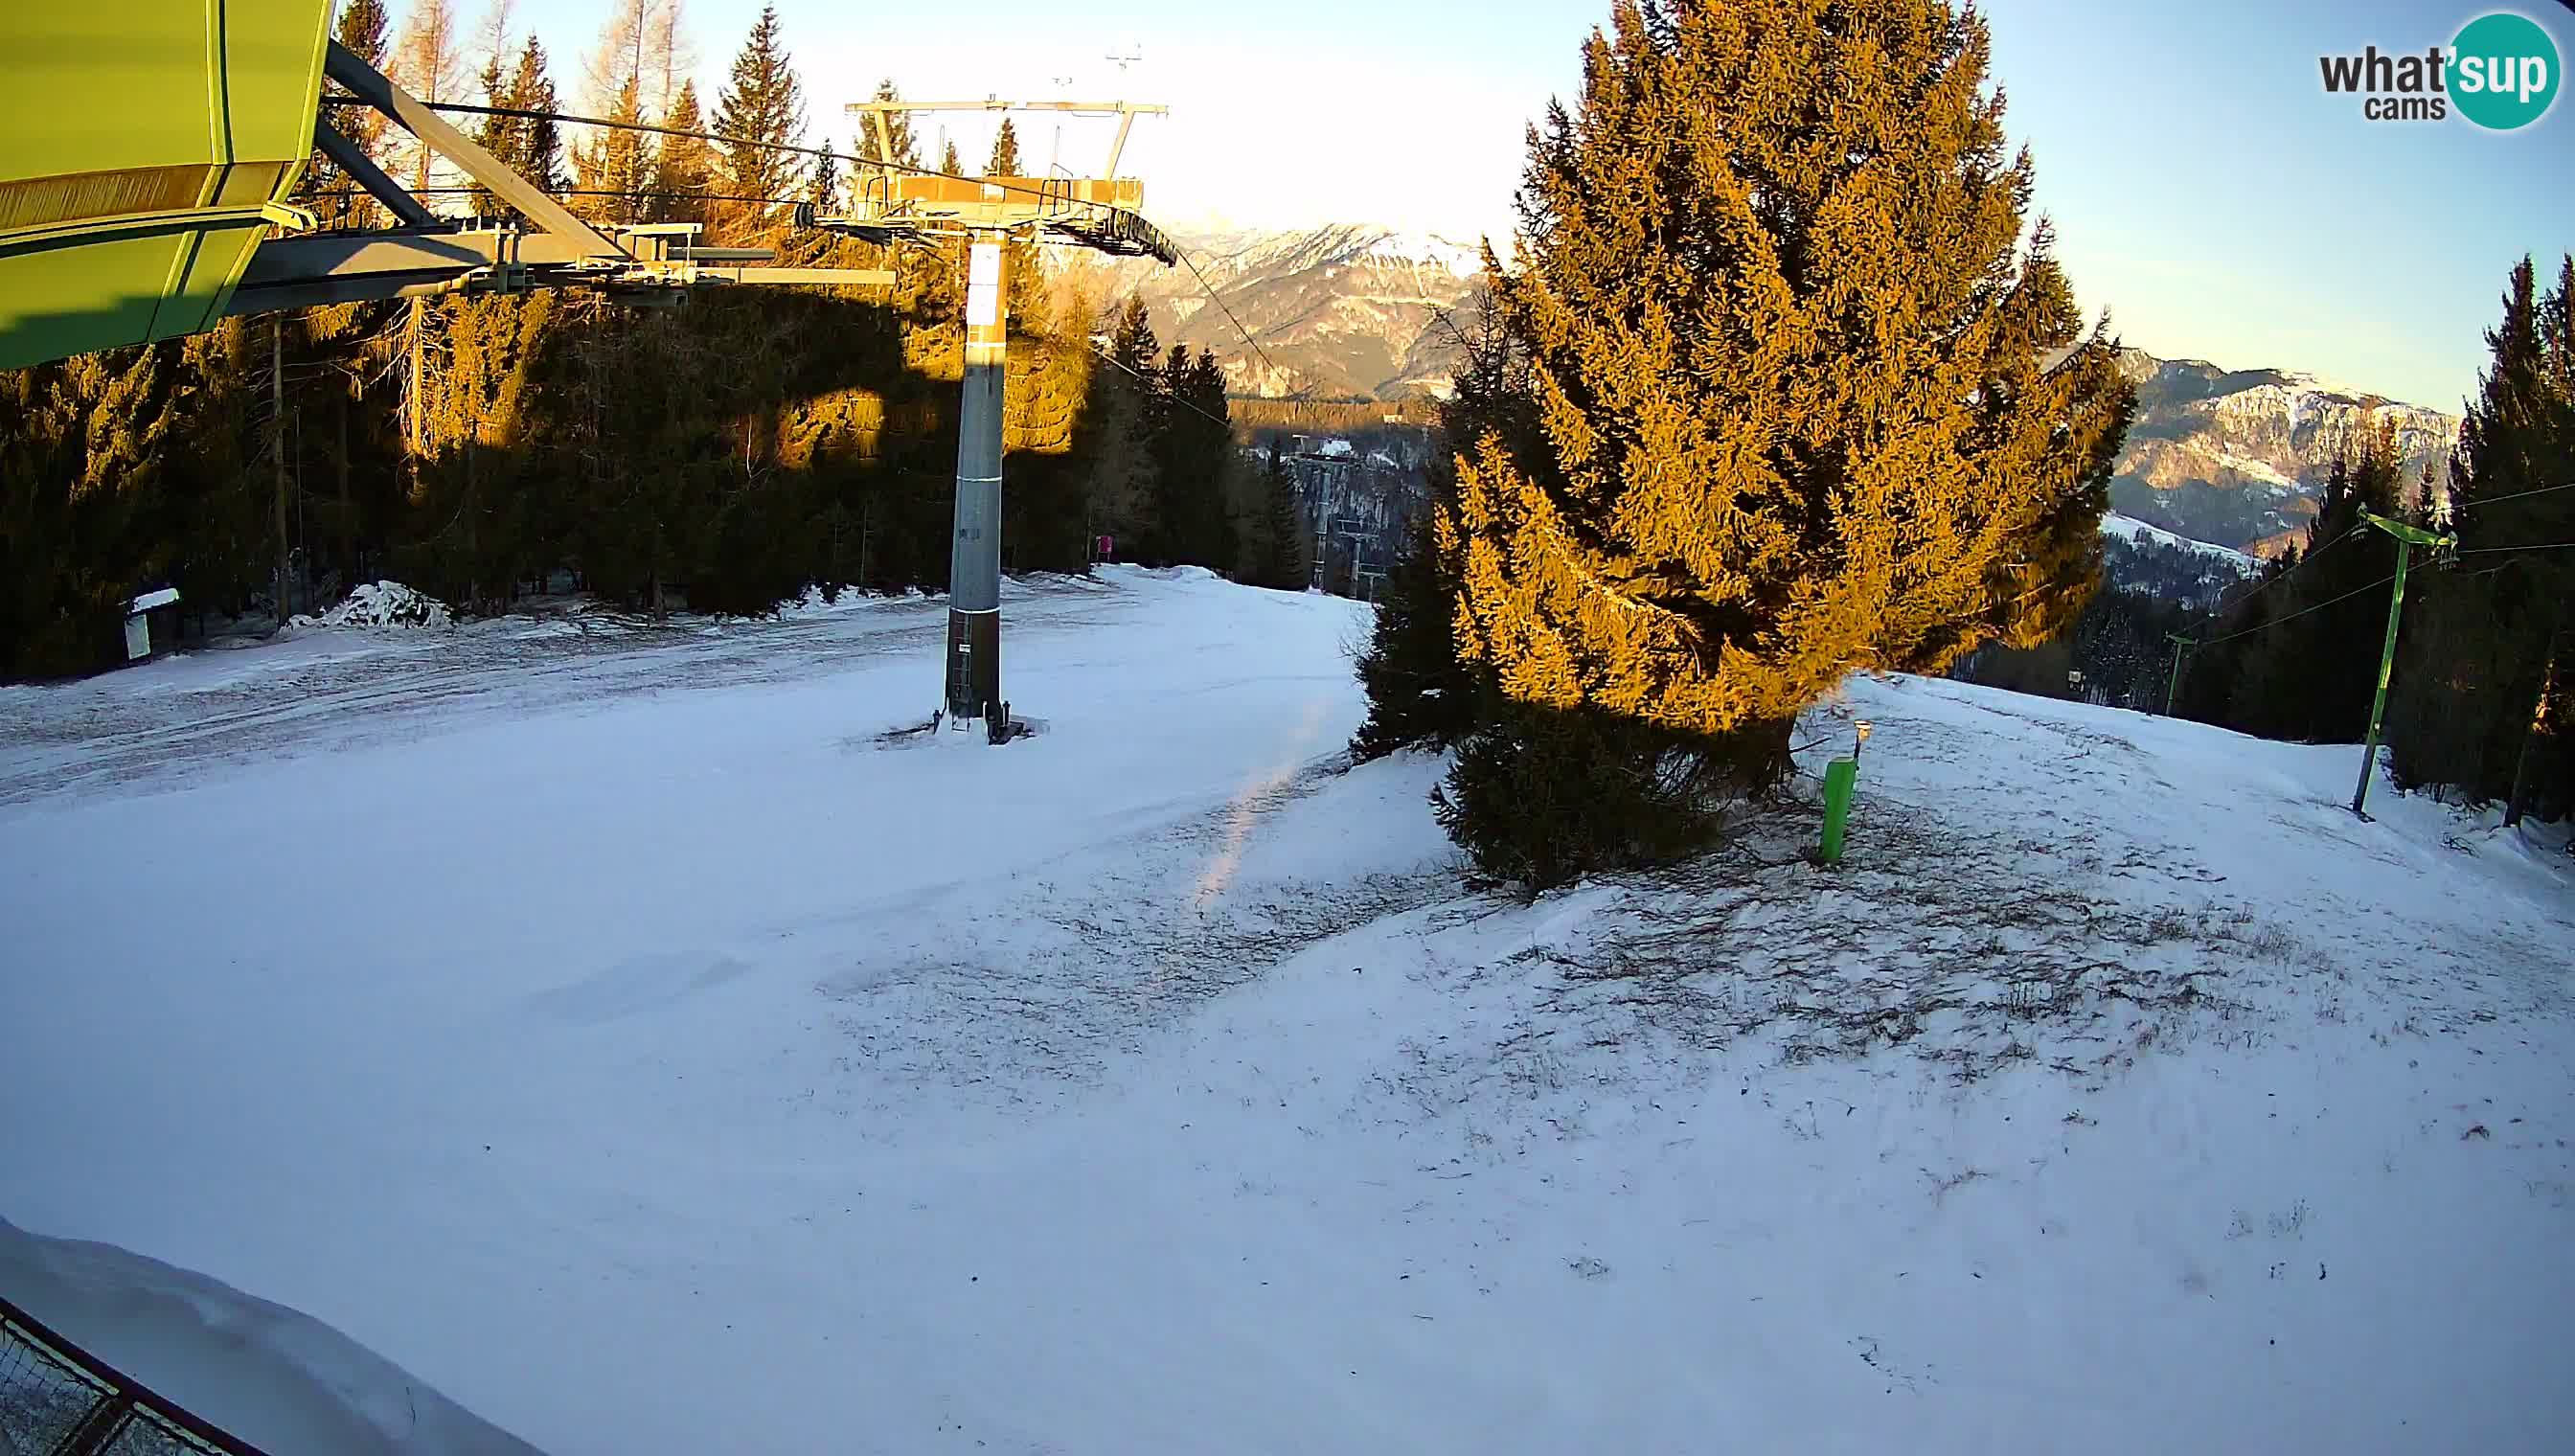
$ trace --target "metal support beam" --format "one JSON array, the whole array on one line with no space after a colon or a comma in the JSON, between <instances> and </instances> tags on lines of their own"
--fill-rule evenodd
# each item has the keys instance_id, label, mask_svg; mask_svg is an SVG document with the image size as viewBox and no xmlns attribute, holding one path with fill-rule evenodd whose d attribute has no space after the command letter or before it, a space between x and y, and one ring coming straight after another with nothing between
<instances>
[{"instance_id":1,"label":"metal support beam","mask_svg":"<svg viewBox=\"0 0 2575 1456\"><path fill-rule=\"evenodd\" d=\"M1111 149L1104 175L1112 180L1118 176L1118 167L1137 112L1131 110L1122 113L1118 130Z\"/></svg>"},{"instance_id":2,"label":"metal support beam","mask_svg":"<svg viewBox=\"0 0 2575 1456\"><path fill-rule=\"evenodd\" d=\"M318 149L372 197L387 208L401 225L413 227L439 227L443 221L380 169L362 149L334 129L327 120L316 117L314 141Z\"/></svg>"},{"instance_id":3,"label":"metal support beam","mask_svg":"<svg viewBox=\"0 0 2575 1456\"><path fill-rule=\"evenodd\" d=\"M670 239L644 239L651 249L672 256L641 260L630 270L602 272L567 239L507 227L419 233L327 233L268 241L259 248L227 307L231 314L447 293L470 288L505 290L566 284L632 284L647 288L697 283L887 287L895 280L891 271L765 267L768 250L669 248Z\"/></svg>"},{"instance_id":4,"label":"metal support beam","mask_svg":"<svg viewBox=\"0 0 2575 1456\"><path fill-rule=\"evenodd\" d=\"M845 104L846 113L1009 111L1045 111L1099 115L1168 115L1169 106L1118 101L1073 101L1069 100L1015 101L992 97L969 101L919 101L903 98L888 100L875 99Z\"/></svg>"},{"instance_id":5,"label":"metal support beam","mask_svg":"<svg viewBox=\"0 0 2575 1456\"><path fill-rule=\"evenodd\" d=\"M896 274L889 270L857 270L740 266L729 264L695 263L692 272L696 281L758 285L794 285L890 287L896 282Z\"/></svg>"},{"instance_id":6,"label":"metal support beam","mask_svg":"<svg viewBox=\"0 0 2575 1456\"><path fill-rule=\"evenodd\" d=\"M874 99L846 104L847 114L868 116L879 137L880 157L891 160L888 116L893 113L928 112L1041 112L1120 117L1119 125L1104 176L1114 179L1135 119L1139 115L1168 116L1169 106L1121 101L1076 101L1070 100L1016 101L992 97L973 101L917 101L906 99ZM883 173L891 181L896 173L890 168Z\"/></svg>"},{"instance_id":7,"label":"metal support beam","mask_svg":"<svg viewBox=\"0 0 2575 1456\"><path fill-rule=\"evenodd\" d=\"M945 708L950 721L993 720L1001 705L999 581L1003 459L1003 394L1007 350L1006 253L1000 234L978 233L970 245L964 375L955 494Z\"/></svg>"},{"instance_id":8,"label":"metal support beam","mask_svg":"<svg viewBox=\"0 0 2575 1456\"><path fill-rule=\"evenodd\" d=\"M330 40L324 66L327 76L410 131L416 138L461 167L472 181L483 186L543 230L572 241L585 257L616 261L628 261L629 254L561 206L554 199L480 147L336 40Z\"/></svg>"},{"instance_id":9,"label":"metal support beam","mask_svg":"<svg viewBox=\"0 0 2575 1456\"><path fill-rule=\"evenodd\" d=\"M271 240L260 245L226 308L233 315L450 292L462 286L466 279L493 266L496 243L517 236L506 232L457 235L322 235Z\"/></svg>"},{"instance_id":10,"label":"metal support beam","mask_svg":"<svg viewBox=\"0 0 2575 1456\"><path fill-rule=\"evenodd\" d=\"M2379 736L2386 698L2392 672L2392 659L2398 641L2403 597L2412 543L2400 537L2398 544L2398 556L2374 697L2364 742L2364 756L2351 806L2354 814L2365 817L2365 799L2375 773Z\"/></svg>"},{"instance_id":11,"label":"metal support beam","mask_svg":"<svg viewBox=\"0 0 2575 1456\"><path fill-rule=\"evenodd\" d=\"M2366 819L2365 800L2376 769L2378 746L2384 709L2392 675L2393 656L2399 640L2402 607L2411 551L2417 545L2435 549L2455 546L2455 539L2363 510L2361 522L2348 529L2357 531L2375 528L2397 539L2398 553L2380 662L2364 743L2364 757L2351 806L2354 813Z\"/></svg>"}]
</instances>

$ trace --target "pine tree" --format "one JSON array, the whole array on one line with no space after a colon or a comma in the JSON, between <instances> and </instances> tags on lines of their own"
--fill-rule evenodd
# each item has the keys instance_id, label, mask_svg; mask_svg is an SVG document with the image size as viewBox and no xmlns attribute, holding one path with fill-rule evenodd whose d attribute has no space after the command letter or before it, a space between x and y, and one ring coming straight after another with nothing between
<instances>
[{"instance_id":1,"label":"pine tree","mask_svg":"<svg viewBox=\"0 0 2575 1456\"><path fill-rule=\"evenodd\" d=\"M1019 144L1013 120L1005 116L997 133L992 153L983 175L990 177L1018 177L1024 175Z\"/></svg>"},{"instance_id":2,"label":"pine tree","mask_svg":"<svg viewBox=\"0 0 2575 1456\"><path fill-rule=\"evenodd\" d=\"M2511 822L2534 810L2553 815L2575 806L2575 566L2566 552L2525 550L2575 540L2575 491L2554 488L2575 484L2575 254L2562 258L2554 289L2543 294L2534 262L2526 257L2511 271L2499 324L2487 334L2490 361L2463 421L2451 464L2450 505L2464 571L2426 581L2419 613L2411 611L2390 710L2391 762L2400 781L2448 785L2470 801L2502 801Z\"/></svg>"},{"instance_id":3,"label":"pine tree","mask_svg":"<svg viewBox=\"0 0 2575 1456\"><path fill-rule=\"evenodd\" d=\"M1185 345L1173 344L1158 374L1162 408L1156 412L1159 500L1157 513L1168 560L1223 571L1233 570L1240 553L1229 503L1234 454L1222 372L1207 350L1193 355Z\"/></svg>"},{"instance_id":4,"label":"pine tree","mask_svg":"<svg viewBox=\"0 0 2575 1456\"><path fill-rule=\"evenodd\" d=\"M511 89L511 73L505 68L508 28L513 0L493 0L477 35L484 60L477 77L477 86L486 106L508 109L517 105ZM517 118L489 114L482 118L474 140L505 167L519 170L525 127ZM471 196L472 207L478 217L489 218L505 215L508 210L490 191L478 187Z\"/></svg>"},{"instance_id":5,"label":"pine tree","mask_svg":"<svg viewBox=\"0 0 2575 1456\"><path fill-rule=\"evenodd\" d=\"M722 168L728 193L738 198L783 200L732 203L726 209L729 235L739 238L756 237L775 228L806 181L803 161L795 154L772 149L801 142L805 121L801 83L792 68L775 5L765 7L733 64L730 82L721 95L714 131L735 141L724 144Z\"/></svg>"},{"instance_id":6,"label":"pine tree","mask_svg":"<svg viewBox=\"0 0 2575 1456\"><path fill-rule=\"evenodd\" d=\"M717 164L715 152L708 142L691 137L667 136L661 139L645 214L653 223L694 222L703 225L713 223L713 207L707 200ZM693 82L683 81L665 124L676 131L702 131L706 128Z\"/></svg>"},{"instance_id":7,"label":"pine tree","mask_svg":"<svg viewBox=\"0 0 2575 1456\"><path fill-rule=\"evenodd\" d=\"M686 40L682 0L615 0L597 45L585 62L585 104L595 113L604 113L630 81L635 85L642 114L649 119L666 115L675 103L679 86L695 65L694 49Z\"/></svg>"},{"instance_id":8,"label":"pine tree","mask_svg":"<svg viewBox=\"0 0 2575 1456\"><path fill-rule=\"evenodd\" d=\"M564 187L564 159L558 123L548 116L520 120L514 143L514 160L521 174L547 193L560 193ZM560 110L557 89L548 69L548 56L533 30L527 36L508 84L508 105L518 109L550 113Z\"/></svg>"},{"instance_id":9,"label":"pine tree","mask_svg":"<svg viewBox=\"0 0 2575 1456\"><path fill-rule=\"evenodd\" d=\"M645 84L644 94L648 115L668 118L676 109L681 90L692 85L688 78L697 63L697 53L685 34L683 0L648 0L642 31Z\"/></svg>"},{"instance_id":10,"label":"pine tree","mask_svg":"<svg viewBox=\"0 0 2575 1456\"><path fill-rule=\"evenodd\" d=\"M464 100L472 79L461 49L462 39L452 0L415 0L400 43L392 58L394 75L415 98L425 103L446 103ZM425 145L414 142L407 151L410 182L415 191L425 190L432 184L436 155Z\"/></svg>"},{"instance_id":11,"label":"pine tree","mask_svg":"<svg viewBox=\"0 0 2575 1456\"><path fill-rule=\"evenodd\" d=\"M1167 559L1159 515L1157 434L1162 411L1157 388L1159 347L1148 308L1140 296L1127 297L1111 330L1106 367L1095 373L1090 413L1096 440L1089 490L1095 533L1114 537L1117 554L1125 559L1152 562Z\"/></svg>"},{"instance_id":12,"label":"pine tree","mask_svg":"<svg viewBox=\"0 0 2575 1456\"><path fill-rule=\"evenodd\" d=\"M2392 538L2363 521L2364 512L2392 518L2398 509L2400 467L2391 428L2363 426L2357 460L2336 456L2301 550L2283 561L2282 586L2265 594L2260 622L2274 623L2244 639L2238 653L2240 679L2230 697L2228 726L2257 734L2308 741L2357 741L2363 732L2375 684L2395 548ZM2229 619L2222 634L2244 632L2252 622Z\"/></svg>"},{"instance_id":13,"label":"pine tree","mask_svg":"<svg viewBox=\"0 0 2575 1456\"><path fill-rule=\"evenodd\" d=\"M1259 478L1259 488L1248 530L1246 579L1254 584L1277 590L1299 590L1308 585L1310 570L1306 561L1305 536L1299 494L1275 438Z\"/></svg>"},{"instance_id":14,"label":"pine tree","mask_svg":"<svg viewBox=\"0 0 2575 1456\"><path fill-rule=\"evenodd\" d=\"M309 160L296 192L299 203L312 209L325 229L375 227L380 209L347 174L316 148ZM333 34L338 42L379 70L385 67L387 52L388 19L382 0L352 0L341 9ZM351 107L334 109L325 119L370 159L384 164L386 121L370 108Z\"/></svg>"},{"instance_id":15,"label":"pine tree","mask_svg":"<svg viewBox=\"0 0 2575 1456\"><path fill-rule=\"evenodd\" d=\"M1457 565L1441 553L1435 525L1441 510L1455 500L1455 444L1494 436L1515 452L1533 451L1542 444L1525 355L1490 311L1490 275L1444 324L1460 355L1449 396L1437 410L1437 441L1427 474L1433 509L1414 524L1405 550L1388 573L1387 590L1356 668L1368 702L1368 716L1352 740L1352 751L1362 760L1414 745L1452 746L1472 728L1481 694L1459 652L1455 629Z\"/></svg>"},{"instance_id":16,"label":"pine tree","mask_svg":"<svg viewBox=\"0 0 2575 1456\"><path fill-rule=\"evenodd\" d=\"M504 164L515 166L515 122L510 118L488 114L482 119L475 136L477 144ZM497 54L488 57L476 81L486 104L497 108L508 105L507 78ZM486 206L489 192L478 192L476 202L478 212L489 215Z\"/></svg>"},{"instance_id":17,"label":"pine tree","mask_svg":"<svg viewBox=\"0 0 2575 1456\"><path fill-rule=\"evenodd\" d=\"M876 120L872 117L861 127L856 154L865 161L882 165L890 161L900 169L920 170L923 161L908 112L891 112L885 118L885 128L893 143L890 156L880 139ZM874 99L883 102L900 101L900 93L894 81L889 78L881 81L874 94Z\"/></svg>"},{"instance_id":18,"label":"pine tree","mask_svg":"<svg viewBox=\"0 0 2575 1456\"><path fill-rule=\"evenodd\" d=\"M659 151L650 134L628 129L631 124L645 122L640 76L627 77L606 114L608 120L619 125L600 129L597 136L575 150L575 163L581 211L594 220L611 225L644 222Z\"/></svg>"},{"instance_id":19,"label":"pine tree","mask_svg":"<svg viewBox=\"0 0 2575 1456\"><path fill-rule=\"evenodd\" d=\"M939 169L942 174L953 177L963 177L962 159L952 138L945 143L943 155Z\"/></svg>"},{"instance_id":20,"label":"pine tree","mask_svg":"<svg viewBox=\"0 0 2575 1456\"><path fill-rule=\"evenodd\" d=\"M818 213L827 215L839 212L841 207L839 164L826 142L823 155L814 159L807 197Z\"/></svg>"},{"instance_id":21,"label":"pine tree","mask_svg":"<svg viewBox=\"0 0 2575 1456\"><path fill-rule=\"evenodd\" d=\"M1456 500L1439 515L1440 553L1458 563L1460 649L1512 709L1500 730L1532 736L1461 756L1448 822L1478 852L1517 805L1479 792L1519 789L1532 758L1597 746L1677 813L1724 785L1760 785L1783 771L1794 715L1858 667L1938 672L1986 640L2032 647L2073 622L2096 584L2107 479L2133 403L2104 326L2085 331L2043 220L2021 245L2033 168L2006 151L1982 16L1935 0L1859 0L1822 10L1803 0L1620 0L1611 33L1591 37L1577 112L1555 107L1530 141L1517 265L1492 286L1497 320L1526 351L1543 446L1518 449L1497 433L1460 444ZM1631 824L1598 847L1603 864L1669 847L1668 824ZM1565 731L1533 729L1550 713L1565 716Z\"/></svg>"}]
</instances>

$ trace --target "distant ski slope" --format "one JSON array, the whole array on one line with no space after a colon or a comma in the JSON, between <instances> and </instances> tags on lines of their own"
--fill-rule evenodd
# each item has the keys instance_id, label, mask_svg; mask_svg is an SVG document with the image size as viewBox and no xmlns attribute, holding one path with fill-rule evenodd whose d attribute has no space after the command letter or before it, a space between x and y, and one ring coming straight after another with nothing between
<instances>
[{"instance_id":1,"label":"distant ski slope","mask_svg":"<svg viewBox=\"0 0 2575 1456\"><path fill-rule=\"evenodd\" d=\"M2102 518L2101 533L2138 545L2150 544L2188 551L2236 566L2249 575L2258 569L2258 560L2241 552L2184 537L2112 511Z\"/></svg>"}]
</instances>

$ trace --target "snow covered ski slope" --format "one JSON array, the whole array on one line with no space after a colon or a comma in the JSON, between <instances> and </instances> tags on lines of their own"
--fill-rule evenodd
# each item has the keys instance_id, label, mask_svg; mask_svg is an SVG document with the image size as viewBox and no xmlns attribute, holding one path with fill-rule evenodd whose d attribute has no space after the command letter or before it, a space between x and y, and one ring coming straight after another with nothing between
<instances>
[{"instance_id":1,"label":"snow covered ski slope","mask_svg":"<svg viewBox=\"0 0 2575 1456\"><path fill-rule=\"evenodd\" d=\"M1806 724L1816 762L1873 720L1847 866L1805 865L1814 810L1793 804L1704 864L1519 903L1467 894L1423 800L1439 765L1410 756L1337 772L1360 704L1345 661L1366 609L1174 574L1014 588L1005 681L1048 732L1012 746L875 744L933 702L944 608L923 600L793 612L773 623L656 627L590 611L441 631L328 632L0 697L0 1100L9 1109L0 1216L33 1233L108 1241L309 1313L546 1451L2558 1451L2575 1442L2561 1353L2575 1335L2575 893L2560 858L2381 785L2368 823L2342 809L2358 750L2271 744L2183 724L1921 680L1860 681Z\"/></svg>"}]
</instances>

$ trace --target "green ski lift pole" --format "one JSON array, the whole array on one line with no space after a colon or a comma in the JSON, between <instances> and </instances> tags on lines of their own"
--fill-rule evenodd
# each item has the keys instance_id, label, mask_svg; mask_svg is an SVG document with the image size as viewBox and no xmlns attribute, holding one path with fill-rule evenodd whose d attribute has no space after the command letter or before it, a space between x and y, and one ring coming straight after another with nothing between
<instances>
[{"instance_id":1,"label":"green ski lift pole","mask_svg":"<svg viewBox=\"0 0 2575 1456\"><path fill-rule=\"evenodd\" d=\"M2364 757L2351 807L2354 813L2366 819L2364 804L2374 772L2377 748L2399 630L2403 597L2411 549L2415 546L2438 547L2455 545L2455 539L2363 511L2363 521L2397 539L2399 549L2379 672L2364 744Z\"/></svg>"},{"instance_id":2,"label":"green ski lift pole","mask_svg":"<svg viewBox=\"0 0 2575 1456\"><path fill-rule=\"evenodd\" d=\"M2173 716L2184 657L2191 644L2189 639L2179 634L2168 634L2168 640L2174 644L2174 660L2169 682L2165 717Z\"/></svg>"}]
</instances>

